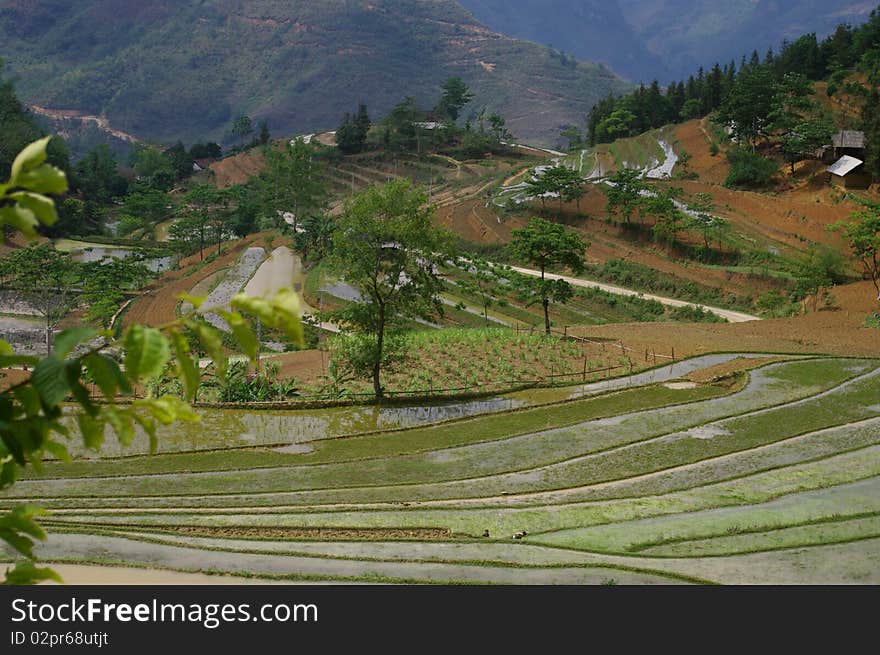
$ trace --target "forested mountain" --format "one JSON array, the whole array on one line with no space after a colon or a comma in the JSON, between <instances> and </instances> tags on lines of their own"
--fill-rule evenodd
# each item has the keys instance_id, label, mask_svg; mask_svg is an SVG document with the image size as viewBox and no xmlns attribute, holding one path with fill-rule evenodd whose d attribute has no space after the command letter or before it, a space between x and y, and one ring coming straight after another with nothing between
<instances>
[{"instance_id":1,"label":"forested mountain","mask_svg":"<svg viewBox=\"0 0 880 655\"><path fill-rule=\"evenodd\" d=\"M877 1L855 0L684 0L459 0L480 20L492 29L553 46L581 59L604 62L629 79L650 82L654 77L663 82L687 75L700 66L709 67L717 61L725 62L757 48L763 55L770 46L778 49L784 39L794 39L805 33L816 32L820 38L830 33L841 22L862 23Z\"/></svg>"},{"instance_id":2,"label":"forested mountain","mask_svg":"<svg viewBox=\"0 0 880 655\"><path fill-rule=\"evenodd\" d=\"M627 89L623 81L604 67L576 62L547 48L489 31L453 0L192 0L143 2L139 0L0 0L0 54L16 77L19 94L30 104L107 117L114 128L138 136L166 141L222 138L237 114L268 120L273 133L288 134L336 127L343 113L363 101L374 115L381 115L406 96L413 96L430 107L436 100L440 83L451 76L461 76L476 94L468 111L493 110L505 115L509 129L519 138L552 144L562 124L579 122L599 98Z\"/></svg>"}]
</instances>

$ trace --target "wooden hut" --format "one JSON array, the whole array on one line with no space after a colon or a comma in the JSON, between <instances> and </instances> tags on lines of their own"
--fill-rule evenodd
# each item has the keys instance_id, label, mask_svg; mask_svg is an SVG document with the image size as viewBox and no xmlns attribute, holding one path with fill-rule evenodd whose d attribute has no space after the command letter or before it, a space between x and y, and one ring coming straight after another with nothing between
<instances>
[{"instance_id":1,"label":"wooden hut","mask_svg":"<svg viewBox=\"0 0 880 655\"><path fill-rule=\"evenodd\" d=\"M847 189L867 189L871 184L871 176L865 166L863 161L852 156L848 155L844 155L826 170L830 176L831 185Z\"/></svg>"}]
</instances>

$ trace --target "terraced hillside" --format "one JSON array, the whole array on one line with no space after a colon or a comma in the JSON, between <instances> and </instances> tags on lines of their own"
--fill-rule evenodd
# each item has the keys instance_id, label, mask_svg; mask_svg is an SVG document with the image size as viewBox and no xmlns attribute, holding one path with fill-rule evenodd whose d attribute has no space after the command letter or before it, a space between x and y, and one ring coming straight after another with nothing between
<instances>
[{"instance_id":1,"label":"terraced hillside","mask_svg":"<svg viewBox=\"0 0 880 655\"><path fill-rule=\"evenodd\" d=\"M66 570L100 579L116 566L299 580L415 581L481 583L879 583L880 567L880 360L716 355L656 370L653 376L554 391L556 397L522 394L499 399L500 405L518 400L517 408L432 425L442 414L393 407L374 411L386 418L374 432L355 416L322 411L253 418L247 433L231 427L228 440L217 430L166 443L158 456L78 456L72 463L48 462L42 477L21 480L1 502L37 501L54 510L45 522L52 534L39 552L46 561L92 566Z\"/></svg>"}]
</instances>

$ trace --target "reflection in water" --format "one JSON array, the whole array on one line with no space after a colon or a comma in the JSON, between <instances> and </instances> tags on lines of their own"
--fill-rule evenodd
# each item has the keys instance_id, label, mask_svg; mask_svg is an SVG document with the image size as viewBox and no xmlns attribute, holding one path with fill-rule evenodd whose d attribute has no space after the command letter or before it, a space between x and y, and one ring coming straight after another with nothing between
<instances>
[{"instance_id":1,"label":"reflection in water","mask_svg":"<svg viewBox=\"0 0 880 655\"><path fill-rule=\"evenodd\" d=\"M127 258L137 253L135 250L129 249L94 246L76 250L73 251L73 260L82 263L88 263L99 262L106 258L117 259ZM148 269L154 272L162 272L168 270L172 264L172 257L158 257L145 259L143 263Z\"/></svg>"},{"instance_id":2,"label":"reflection in water","mask_svg":"<svg viewBox=\"0 0 880 655\"><path fill-rule=\"evenodd\" d=\"M206 409L199 410L202 420L196 423L181 423L158 429L158 452L170 452L256 446L267 444L301 444L334 437L389 429L410 427L492 412L513 409L524 405L526 401L500 397L470 401L442 403L416 406L374 407L351 407L314 410L252 410ZM149 452L149 438L138 428L135 439L130 447L123 449L109 432L99 456L115 456ZM81 441L75 434L68 446L74 455L98 456L81 450ZM76 428L72 421L67 425L76 434Z\"/></svg>"}]
</instances>

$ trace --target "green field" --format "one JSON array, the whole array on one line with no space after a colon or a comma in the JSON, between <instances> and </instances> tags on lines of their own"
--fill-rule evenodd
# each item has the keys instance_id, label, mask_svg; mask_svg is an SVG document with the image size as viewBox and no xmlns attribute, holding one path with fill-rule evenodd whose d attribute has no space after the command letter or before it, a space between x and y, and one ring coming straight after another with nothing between
<instances>
[{"instance_id":1,"label":"green field","mask_svg":"<svg viewBox=\"0 0 880 655\"><path fill-rule=\"evenodd\" d=\"M40 552L48 561L132 566L298 580L489 583L815 583L880 582L880 361L818 358L772 363L719 384L675 386L659 382L578 398L560 391L439 423L352 424L351 432L325 422L329 410L316 410L305 432L280 411L267 416L266 435L250 446L233 437L225 449L212 423L203 449L195 432L155 457L136 453L47 463L41 476L21 480L0 503L34 501L53 510L45 520L51 536Z\"/></svg>"}]
</instances>

